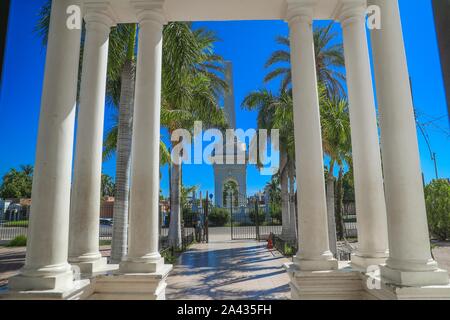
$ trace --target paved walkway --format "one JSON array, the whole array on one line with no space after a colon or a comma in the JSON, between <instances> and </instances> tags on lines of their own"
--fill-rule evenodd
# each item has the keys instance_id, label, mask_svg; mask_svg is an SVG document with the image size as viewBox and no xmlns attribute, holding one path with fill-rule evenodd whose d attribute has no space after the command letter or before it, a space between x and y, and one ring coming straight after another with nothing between
<instances>
[{"instance_id":1,"label":"paved walkway","mask_svg":"<svg viewBox=\"0 0 450 320\"><path fill-rule=\"evenodd\" d=\"M289 299L290 297L288 277L282 268L283 263L290 261L283 257L276 251L270 251L265 248L265 242L245 241L229 241L229 233L224 233L213 238L210 244L195 244L179 258L179 263L168 278L167 299ZM7 282L9 277L15 275L24 264L26 248L14 248L0 247L0 290ZM436 243L433 252L439 266L450 271L450 242ZM109 246L101 246L102 256L109 256L110 252Z\"/></svg>"},{"instance_id":2,"label":"paved walkway","mask_svg":"<svg viewBox=\"0 0 450 320\"><path fill-rule=\"evenodd\" d=\"M289 278L282 266L288 260L274 250L266 250L266 242L246 241L227 241L223 240L204 244L195 244L186 252L181 255L178 263L168 278L168 285L166 293L167 299L192 299L205 300L210 299L219 300L226 299L230 300L235 299L290 299Z\"/></svg>"}]
</instances>

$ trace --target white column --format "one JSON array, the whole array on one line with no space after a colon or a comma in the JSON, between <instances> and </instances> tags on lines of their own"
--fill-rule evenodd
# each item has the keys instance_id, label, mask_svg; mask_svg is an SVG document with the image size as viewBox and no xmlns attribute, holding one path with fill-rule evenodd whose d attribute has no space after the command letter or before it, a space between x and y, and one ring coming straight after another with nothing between
<instances>
[{"instance_id":1,"label":"white column","mask_svg":"<svg viewBox=\"0 0 450 320\"><path fill-rule=\"evenodd\" d=\"M312 8L305 5L295 5L288 8L288 20L290 29L292 74L294 109L295 137L296 150L299 216L299 251L294 260L295 264L302 270L326 270L337 269L338 264L329 249L327 214L324 178L324 172L322 142L317 82L312 26Z\"/></svg>"},{"instance_id":2,"label":"white column","mask_svg":"<svg viewBox=\"0 0 450 320\"><path fill-rule=\"evenodd\" d=\"M343 30L345 59L349 100L354 176L358 234L358 250L352 257L352 263L358 267L366 268L371 265L383 264L389 255L388 246L387 221L379 141L378 135L377 120L371 70L365 24L366 0L347 0L343 5L339 17Z\"/></svg>"},{"instance_id":3,"label":"white column","mask_svg":"<svg viewBox=\"0 0 450 320\"><path fill-rule=\"evenodd\" d=\"M26 257L25 265L18 276L10 279L9 284L11 290L55 290L60 291L69 289L73 287L73 275L71 267L67 262L70 194L75 114L81 30L69 30L66 26L67 15L66 11L69 6L79 2L71 0L58 0L52 4L43 89L32 192L32 208L30 216Z\"/></svg>"},{"instance_id":4,"label":"white column","mask_svg":"<svg viewBox=\"0 0 450 320\"><path fill-rule=\"evenodd\" d=\"M86 36L84 46L83 62L79 109L78 110L78 122L74 171L74 181L72 189L69 242L69 261L79 266L82 273L93 273L100 270L106 263L106 258L102 258L99 248L99 217L100 213L102 153L106 81L108 56L109 34L113 21L107 13L108 6L100 7L98 5L92 8L87 5L85 18L86 26Z\"/></svg>"},{"instance_id":5,"label":"white column","mask_svg":"<svg viewBox=\"0 0 450 320\"><path fill-rule=\"evenodd\" d=\"M128 254L125 259L120 265L120 272L125 273L150 273L159 271L164 262L159 253L158 243L159 239L158 220L159 186L159 159L160 125L161 85L162 51L162 33L164 21L163 15L157 10L147 9L144 3L139 9L138 19L139 23L139 36L134 115L132 153L130 202L129 223L129 245Z\"/></svg>"},{"instance_id":6,"label":"white column","mask_svg":"<svg viewBox=\"0 0 450 320\"><path fill-rule=\"evenodd\" d=\"M390 255L385 266L381 271L382 278L392 283L409 286L435 285L448 284L449 280L447 272L439 269L436 262L431 257L429 236L421 174L421 170L416 130L402 30L398 4L397 0L371 0L371 4L381 7L381 29L372 31L372 44L380 117L383 168L385 183Z\"/></svg>"}]
</instances>

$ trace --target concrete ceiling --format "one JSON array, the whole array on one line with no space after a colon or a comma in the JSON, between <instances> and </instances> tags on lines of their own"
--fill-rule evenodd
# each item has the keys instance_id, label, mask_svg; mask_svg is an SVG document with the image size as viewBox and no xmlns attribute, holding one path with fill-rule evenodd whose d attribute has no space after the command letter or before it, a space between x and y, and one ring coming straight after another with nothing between
<instances>
[{"instance_id":1,"label":"concrete ceiling","mask_svg":"<svg viewBox=\"0 0 450 320\"><path fill-rule=\"evenodd\" d=\"M165 0L164 9L168 21L220 21L243 20L284 20L286 16L287 0ZM81 0L87 3L95 3L108 2L111 4L118 23L137 23L136 16L131 4L135 0ZM305 2L315 2L314 19L321 20L325 20L332 19L340 0L298 0L299 3ZM152 0L140 0L151 2Z\"/></svg>"}]
</instances>

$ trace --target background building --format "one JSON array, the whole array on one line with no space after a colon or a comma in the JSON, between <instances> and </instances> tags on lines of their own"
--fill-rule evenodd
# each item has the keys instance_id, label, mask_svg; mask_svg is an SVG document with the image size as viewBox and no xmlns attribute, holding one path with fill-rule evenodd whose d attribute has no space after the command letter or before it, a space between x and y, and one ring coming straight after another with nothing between
<instances>
[{"instance_id":1,"label":"background building","mask_svg":"<svg viewBox=\"0 0 450 320\"><path fill-rule=\"evenodd\" d=\"M449 122L450 120L450 0L432 0L433 5L437 36L440 50L441 62L446 93L447 101L447 105L449 112Z\"/></svg>"},{"instance_id":2,"label":"background building","mask_svg":"<svg viewBox=\"0 0 450 320\"><path fill-rule=\"evenodd\" d=\"M223 193L225 184L231 181L235 183L239 192L238 199L239 206L246 204L247 170L247 164L239 164L236 162L237 158L237 154L228 154L226 144L224 143L223 155L224 163L222 164L214 164L215 194L215 205L222 208L224 205ZM235 101L233 79L232 63L228 61L225 62L226 68L226 80L229 87L229 91L224 98L224 111L230 128L236 129L236 122ZM233 148L237 153L239 147L245 154L245 143L237 140L235 142L223 141L227 143L233 143ZM230 157L235 160L235 164L226 164L226 160ZM220 156L217 153L216 156Z\"/></svg>"}]
</instances>

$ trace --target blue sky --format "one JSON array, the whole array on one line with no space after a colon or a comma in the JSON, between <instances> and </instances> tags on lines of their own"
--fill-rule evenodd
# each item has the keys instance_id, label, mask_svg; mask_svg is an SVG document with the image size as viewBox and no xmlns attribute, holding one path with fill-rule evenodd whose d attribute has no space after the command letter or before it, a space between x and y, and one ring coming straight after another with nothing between
<instances>
[{"instance_id":1,"label":"blue sky","mask_svg":"<svg viewBox=\"0 0 450 320\"><path fill-rule=\"evenodd\" d=\"M33 31L38 11L44 0L12 0L12 4L3 79L0 91L0 176L4 175L9 169L24 164L34 164L36 141L45 57L45 51L40 40ZM400 0L408 63L412 79L415 104L420 121L424 123L430 139L433 150L437 153L440 177L450 177L450 141L445 98L430 0L414 0L414 6L410 0ZM288 29L286 23L279 21L256 21L252 22L224 22L196 23L196 27L205 27L215 31L220 41L216 45L216 52L234 63L235 89L237 112L237 126L244 129L256 127L256 113L243 111L239 108L244 97L251 91L266 87L276 91L276 83L266 86L262 80L267 71L263 68L265 61L277 47L274 40L277 35L287 35ZM183 182L187 185L198 185L203 190L213 191L214 184L212 167L195 165L183 167ZM423 138L419 133L419 138L422 168L427 182L434 177L434 166ZM270 177L261 176L255 167L248 167L248 194L261 190ZM112 159L103 165L104 172L114 176L116 162ZM107 107L105 122L105 131L111 126L114 110ZM168 171L164 169L161 183L164 194L168 191ZM340 32L339 26L335 31ZM321 22L315 26L325 24Z\"/></svg>"}]
</instances>

